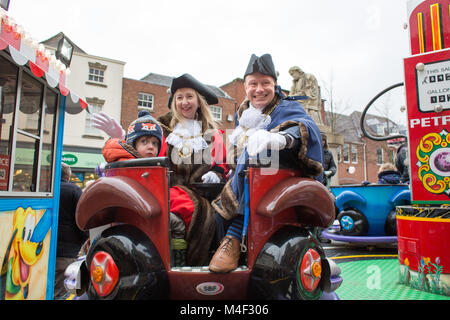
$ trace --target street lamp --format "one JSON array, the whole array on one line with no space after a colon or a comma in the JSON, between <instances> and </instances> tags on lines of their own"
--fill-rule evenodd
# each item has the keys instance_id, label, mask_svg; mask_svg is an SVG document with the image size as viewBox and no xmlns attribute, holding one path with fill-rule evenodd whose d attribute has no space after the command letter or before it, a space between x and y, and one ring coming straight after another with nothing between
<instances>
[{"instance_id":1,"label":"street lamp","mask_svg":"<svg viewBox=\"0 0 450 320\"><path fill-rule=\"evenodd\" d=\"M7 11L8 11L9 3L11 1L7 0L0 0L0 7Z\"/></svg>"},{"instance_id":2,"label":"street lamp","mask_svg":"<svg viewBox=\"0 0 450 320\"><path fill-rule=\"evenodd\" d=\"M75 46L73 42L68 38L67 38L64 34L60 40L59 40L55 54L56 58L58 59L68 68L70 65L73 53L74 47Z\"/></svg>"}]
</instances>

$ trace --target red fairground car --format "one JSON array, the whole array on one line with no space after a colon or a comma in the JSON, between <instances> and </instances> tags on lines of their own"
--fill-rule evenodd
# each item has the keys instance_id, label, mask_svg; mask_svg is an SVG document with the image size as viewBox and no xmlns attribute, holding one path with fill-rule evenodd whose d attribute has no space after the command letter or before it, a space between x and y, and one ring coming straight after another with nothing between
<instances>
[{"instance_id":1,"label":"red fairground car","mask_svg":"<svg viewBox=\"0 0 450 320\"><path fill-rule=\"evenodd\" d=\"M249 220L247 235L247 251L241 254L240 265L236 270L226 274L211 273L206 266L176 266L169 227L169 169L167 157L131 160L113 163L106 166L106 176L99 179L86 189L79 202L76 215L77 225L84 230L90 229L92 243L86 256L67 268L66 288L79 296L85 293L89 299L290 299L338 299L334 292L341 284L340 271L334 262L326 258L322 247L309 231L313 226L327 227L334 221L335 213L333 198L327 189L317 181L300 177L300 173L289 170L279 170L276 175L262 175L261 168L251 167L248 172ZM214 193L209 197L215 197L219 191L207 186ZM214 252L214 247L211 251L211 258Z\"/></svg>"}]
</instances>

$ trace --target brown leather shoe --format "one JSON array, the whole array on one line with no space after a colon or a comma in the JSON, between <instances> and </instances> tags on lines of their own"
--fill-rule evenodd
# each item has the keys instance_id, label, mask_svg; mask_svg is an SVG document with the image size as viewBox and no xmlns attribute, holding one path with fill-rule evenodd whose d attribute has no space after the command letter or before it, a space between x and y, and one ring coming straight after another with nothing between
<instances>
[{"instance_id":1,"label":"brown leather shoe","mask_svg":"<svg viewBox=\"0 0 450 320\"><path fill-rule=\"evenodd\" d=\"M240 246L239 241L235 238L230 236L226 236L222 241L219 247L216 251L213 257L210 262L209 266L209 270L213 272L220 273L226 273L231 271L237 268L240 254Z\"/></svg>"}]
</instances>

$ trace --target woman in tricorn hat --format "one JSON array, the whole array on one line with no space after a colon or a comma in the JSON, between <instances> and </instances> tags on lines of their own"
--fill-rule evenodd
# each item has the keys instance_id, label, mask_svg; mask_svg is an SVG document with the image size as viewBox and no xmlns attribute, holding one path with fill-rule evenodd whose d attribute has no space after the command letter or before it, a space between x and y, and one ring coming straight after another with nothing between
<instances>
[{"instance_id":1,"label":"woman in tricorn hat","mask_svg":"<svg viewBox=\"0 0 450 320\"><path fill-rule=\"evenodd\" d=\"M212 116L208 105L218 104L218 98L210 88L198 81L188 73L172 80L170 91L169 104L170 112L158 119L163 129L167 144L167 155L171 161L171 170L172 170L170 195L172 212L178 215L186 222L186 239L188 243L187 265L207 265L210 246L214 239L215 227L215 220L214 211L209 201L200 195L193 184L194 182L214 183L225 182L224 178L227 172L227 168L225 163L226 153L221 133L217 128L217 125Z\"/></svg>"},{"instance_id":2,"label":"woman in tricorn hat","mask_svg":"<svg viewBox=\"0 0 450 320\"><path fill-rule=\"evenodd\" d=\"M186 234L185 238L188 243L186 261L187 265L207 265L209 259L208 255L210 247L214 240L215 228L215 219L214 212L209 201L200 195L194 183L217 183L224 182L227 169L225 162L226 152L221 133L218 129L209 109L209 105L218 104L218 98L212 90L189 74L184 74L172 80L168 105L170 111L157 119L162 128L167 146L165 153L170 160L172 173L170 178L170 211L180 217L186 225ZM104 113L94 114L93 125L104 131L112 137L122 135L123 133L121 126L113 119Z\"/></svg>"}]
</instances>

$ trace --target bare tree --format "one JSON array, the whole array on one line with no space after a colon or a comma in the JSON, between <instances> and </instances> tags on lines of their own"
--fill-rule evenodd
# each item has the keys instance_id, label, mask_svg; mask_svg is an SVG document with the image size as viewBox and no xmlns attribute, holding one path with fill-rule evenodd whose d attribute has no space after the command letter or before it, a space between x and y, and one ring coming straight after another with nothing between
<instances>
[{"instance_id":1,"label":"bare tree","mask_svg":"<svg viewBox=\"0 0 450 320\"><path fill-rule=\"evenodd\" d=\"M324 119L331 128L331 132L334 133L336 132L336 115L341 112L346 104L343 103L342 99L336 100L334 96L334 80L333 70L330 71L330 77L328 82L321 79L322 86L321 84L321 91L324 90L328 99L324 100L328 102L328 108L326 103L324 107L326 114L326 119ZM328 118L327 116L328 113Z\"/></svg>"}]
</instances>

